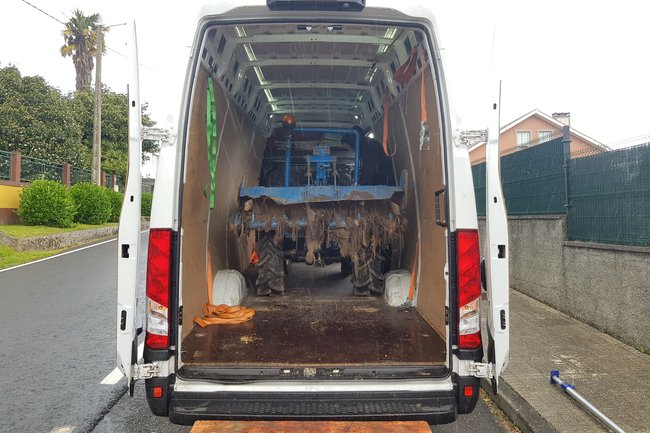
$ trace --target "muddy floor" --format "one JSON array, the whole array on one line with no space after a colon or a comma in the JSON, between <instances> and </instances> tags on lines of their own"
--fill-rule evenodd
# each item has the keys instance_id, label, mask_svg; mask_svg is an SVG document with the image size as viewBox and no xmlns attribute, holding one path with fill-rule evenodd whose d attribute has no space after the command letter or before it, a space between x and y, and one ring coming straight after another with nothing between
<instances>
[{"instance_id":1,"label":"muddy floor","mask_svg":"<svg viewBox=\"0 0 650 433\"><path fill-rule=\"evenodd\" d=\"M241 304L256 309L256 315L251 321L237 325L215 325L204 328L195 327L183 343L183 363L217 366L301 366L422 365L439 365L445 362L446 347L444 342L414 309L405 310L386 305L382 297L355 297L348 277L340 277L340 263L335 263L322 267L308 266L303 263L293 263L289 273L285 278L285 294L281 296L260 297L251 293Z\"/></svg>"}]
</instances>

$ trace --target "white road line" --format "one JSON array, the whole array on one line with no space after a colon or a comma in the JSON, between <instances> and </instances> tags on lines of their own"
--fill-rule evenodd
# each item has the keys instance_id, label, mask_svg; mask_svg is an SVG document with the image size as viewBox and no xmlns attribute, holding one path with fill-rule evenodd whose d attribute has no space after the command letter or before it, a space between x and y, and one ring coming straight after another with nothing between
<instances>
[{"instance_id":1,"label":"white road line","mask_svg":"<svg viewBox=\"0 0 650 433\"><path fill-rule=\"evenodd\" d=\"M50 433L70 433L77 427L73 426L61 426L63 427L58 427L51 430Z\"/></svg>"},{"instance_id":2,"label":"white road line","mask_svg":"<svg viewBox=\"0 0 650 433\"><path fill-rule=\"evenodd\" d=\"M7 268L0 270L0 273L31 265L48 260L63 256L77 252L87 249L102 245L112 242L117 241L117 237L112 239L107 240L94 244L85 246L72 250L64 252L51 256L26 263ZM146 232L149 230L141 231L141 234Z\"/></svg>"},{"instance_id":3,"label":"white road line","mask_svg":"<svg viewBox=\"0 0 650 433\"><path fill-rule=\"evenodd\" d=\"M119 382L123 375L121 371L117 367L109 373L99 384L106 385L114 385ZM144 343L141 343L137 348L137 354L138 354L137 358L138 360L142 359L144 346Z\"/></svg>"},{"instance_id":4,"label":"white road line","mask_svg":"<svg viewBox=\"0 0 650 433\"><path fill-rule=\"evenodd\" d=\"M100 383L100 384L105 385L115 385L123 376L122 372L116 367L116 368L107 375Z\"/></svg>"}]
</instances>

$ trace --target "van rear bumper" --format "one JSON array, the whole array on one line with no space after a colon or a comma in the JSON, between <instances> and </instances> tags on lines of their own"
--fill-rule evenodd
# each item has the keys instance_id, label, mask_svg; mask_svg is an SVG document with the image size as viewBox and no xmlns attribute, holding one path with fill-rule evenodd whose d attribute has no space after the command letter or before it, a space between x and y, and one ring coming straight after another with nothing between
<instances>
[{"instance_id":1,"label":"van rear bumper","mask_svg":"<svg viewBox=\"0 0 650 433\"><path fill-rule=\"evenodd\" d=\"M231 393L173 392L169 405L169 418L173 423L189 425L198 420L220 419L225 420L406 420L424 420L431 424L442 424L455 421L457 412L457 398L454 390L422 393L406 392L361 392L339 393Z\"/></svg>"}]
</instances>

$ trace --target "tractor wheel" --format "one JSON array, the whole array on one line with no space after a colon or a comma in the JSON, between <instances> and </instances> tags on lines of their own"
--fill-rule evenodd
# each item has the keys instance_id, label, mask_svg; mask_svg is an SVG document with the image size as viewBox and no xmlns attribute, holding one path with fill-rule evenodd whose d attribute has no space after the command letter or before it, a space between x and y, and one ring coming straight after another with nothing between
<instances>
[{"instance_id":1,"label":"tractor wheel","mask_svg":"<svg viewBox=\"0 0 650 433\"><path fill-rule=\"evenodd\" d=\"M284 285L285 265L284 258L280 249L274 241L274 235L267 233L260 237L257 247L259 257L259 261L255 265L258 270L258 274L256 282L257 294L261 296L284 293Z\"/></svg>"}]
</instances>

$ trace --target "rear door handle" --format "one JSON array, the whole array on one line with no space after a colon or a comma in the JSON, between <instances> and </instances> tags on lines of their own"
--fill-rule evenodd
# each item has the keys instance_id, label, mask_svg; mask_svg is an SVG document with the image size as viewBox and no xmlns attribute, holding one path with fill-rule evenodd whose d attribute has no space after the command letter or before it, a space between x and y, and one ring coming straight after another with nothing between
<instances>
[{"instance_id":1,"label":"rear door handle","mask_svg":"<svg viewBox=\"0 0 650 433\"><path fill-rule=\"evenodd\" d=\"M440 199L441 195L444 195L446 201L446 189L443 188L435 192L435 208L436 220L436 224L443 227L447 227L448 224L445 211L444 220L442 219L441 214L441 210Z\"/></svg>"}]
</instances>

